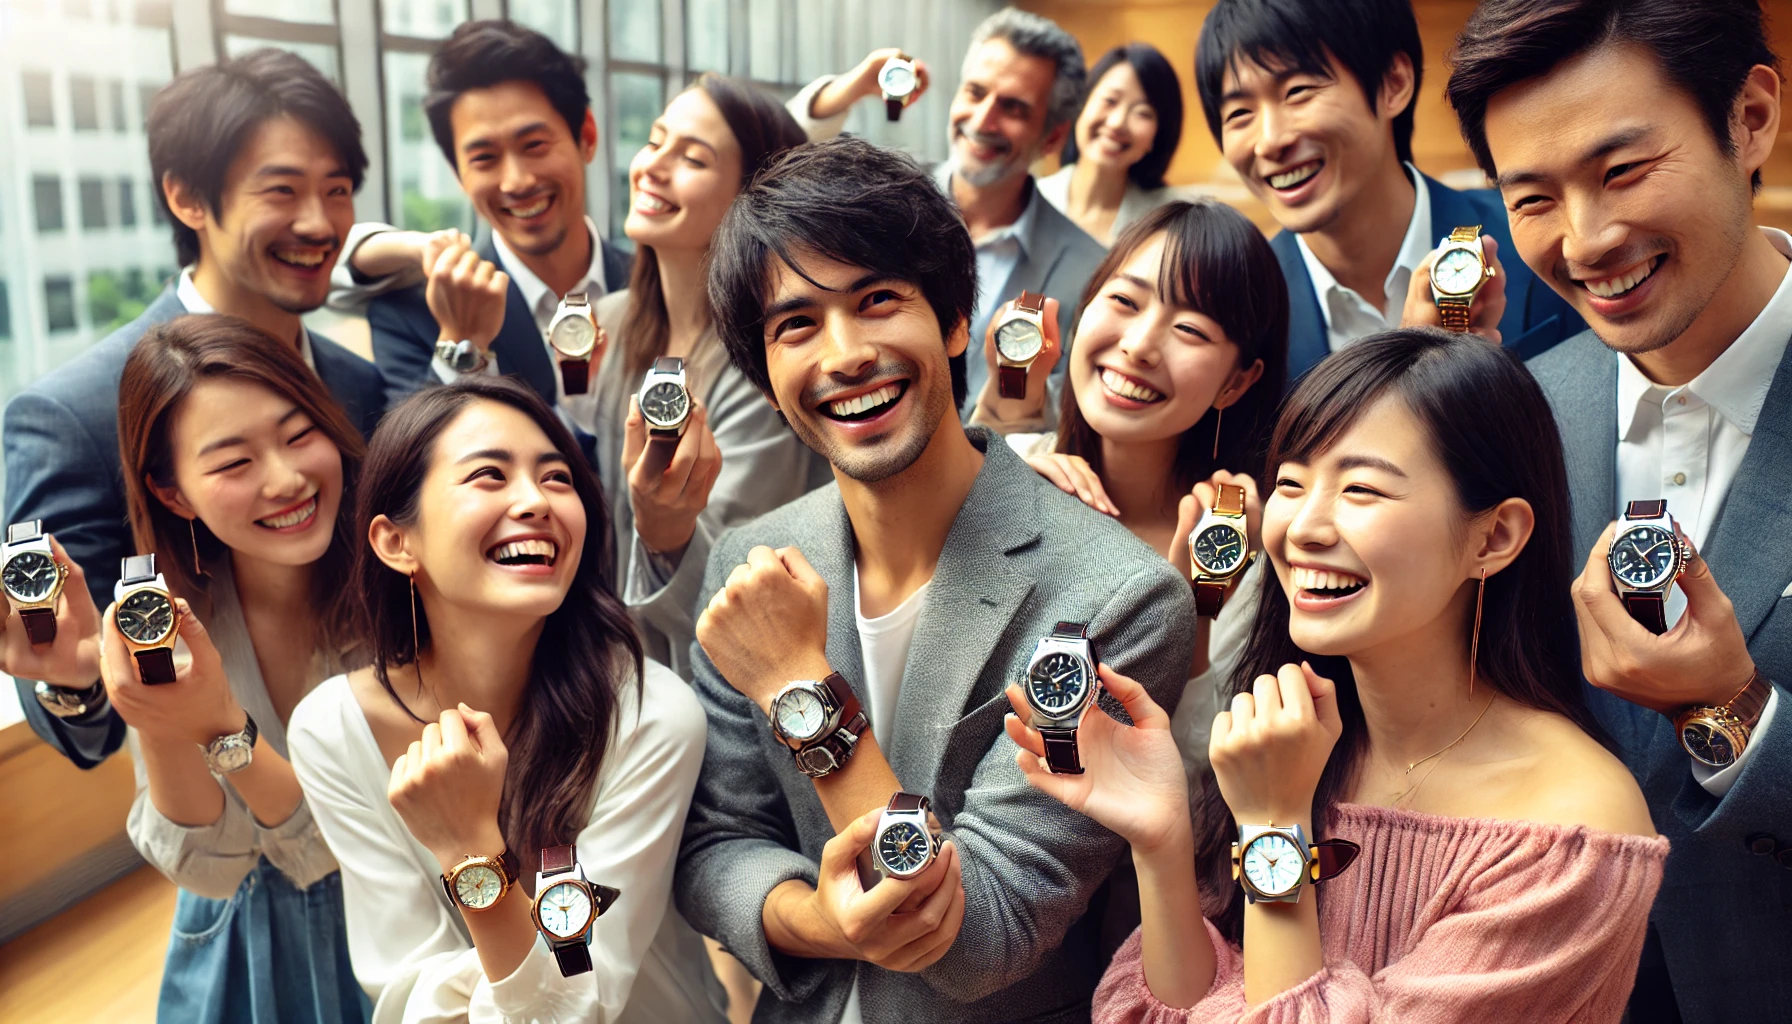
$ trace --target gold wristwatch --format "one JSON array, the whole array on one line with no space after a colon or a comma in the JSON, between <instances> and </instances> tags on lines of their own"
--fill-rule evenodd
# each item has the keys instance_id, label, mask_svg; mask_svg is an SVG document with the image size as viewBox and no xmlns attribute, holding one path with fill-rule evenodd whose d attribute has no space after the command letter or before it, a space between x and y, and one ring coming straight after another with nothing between
<instances>
[{"instance_id":1,"label":"gold wristwatch","mask_svg":"<svg viewBox=\"0 0 1792 1024\"><path fill-rule=\"evenodd\" d=\"M1745 750L1771 695L1772 686L1755 671L1741 689L1727 702L1720 706L1695 705L1682 709L1674 718L1675 732L1685 752L1700 763L1715 769L1726 768L1735 762Z\"/></svg>"},{"instance_id":2,"label":"gold wristwatch","mask_svg":"<svg viewBox=\"0 0 1792 1024\"><path fill-rule=\"evenodd\" d=\"M1246 524L1244 487L1231 484L1219 484L1213 508L1205 513L1190 535L1189 544L1193 573L1192 584L1198 616L1216 617L1222 608L1226 590L1251 562Z\"/></svg>"},{"instance_id":3,"label":"gold wristwatch","mask_svg":"<svg viewBox=\"0 0 1792 1024\"><path fill-rule=\"evenodd\" d=\"M1444 248L1432 265L1431 280L1433 299L1439 310L1445 327L1453 332L1466 332L1470 325L1470 310L1476 294L1495 273L1488 263L1481 242L1482 225L1477 225L1458 227L1450 234Z\"/></svg>"},{"instance_id":4,"label":"gold wristwatch","mask_svg":"<svg viewBox=\"0 0 1792 1024\"><path fill-rule=\"evenodd\" d=\"M1026 398L1028 370L1041 353L1045 343L1044 294L1023 291L1014 301L1013 307L1001 316L994 329L994 338L997 355L997 374L998 396L1005 399Z\"/></svg>"},{"instance_id":5,"label":"gold wristwatch","mask_svg":"<svg viewBox=\"0 0 1792 1024\"><path fill-rule=\"evenodd\" d=\"M497 857L470 855L441 876L443 887L450 901L465 910L482 911L496 905L517 881L520 867L516 855L507 849Z\"/></svg>"}]
</instances>

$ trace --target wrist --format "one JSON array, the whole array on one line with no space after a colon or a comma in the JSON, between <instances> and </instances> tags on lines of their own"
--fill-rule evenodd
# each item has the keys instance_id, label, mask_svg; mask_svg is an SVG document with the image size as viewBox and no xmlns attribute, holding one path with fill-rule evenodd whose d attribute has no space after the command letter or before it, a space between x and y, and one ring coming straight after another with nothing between
<instances>
[{"instance_id":1,"label":"wrist","mask_svg":"<svg viewBox=\"0 0 1792 1024\"><path fill-rule=\"evenodd\" d=\"M799 680L824 680L833 672L824 651L805 653L782 665L774 672L760 680L754 698L763 713L769 716L773 699L789 683Z\"/></svg>"},{"instance_id":2,"label":"wrist","mask_svg":"<svg viewBox=\"0 0 1792 1024\"><path fill-rule=\"evenodd\" d=\"M642 529L643 521L637 518L636 531L648 553L664 556L676 556L687 547L695 532L696 516L676 516L650 517L656 520L646 529ZM633 506L638 509L644 506L638 499Z\"/></svg>"},{"instance_id":3,"label":"wrist","mask_svg":"<svg viewBox=\"0 0 1792 1024\"><path fill-rule=\"evenodd\" d=\"M1747 669L1739 673L1731 672L1717 675L1697 698L1686 706L1726 707L1743 694L1758 679L1758 670L1751 662ZM1673 717L1681 708L1671 710L1668 717Z\"/></svg>"},{"instance_id":4,"label":"wrist","mask_svg":"<svg viewBox=\"0 0 1792 1024\"><path fill-rule=\"evenodd\" d=\"M1178 865L1193 866L1195 854L1195 844L1191 819L1187 813L1177 814L1169 827L1152 836L1128 837L1134 862L1141 876L1149 872L1160 876Z\"/></svg>"},{"instance_id":5,"label":"wrist","mask_svg":"<svg viewBox=\"0 0 1792 1024\"><path fill-rule=\"evenodd\" d=\"M455 866L472 857L483 857L500 858L507 848L507 843L494 818L487 826L467 837L456 837L430 850L437 859L444 875Z\"/></svg>"}]
</instances>

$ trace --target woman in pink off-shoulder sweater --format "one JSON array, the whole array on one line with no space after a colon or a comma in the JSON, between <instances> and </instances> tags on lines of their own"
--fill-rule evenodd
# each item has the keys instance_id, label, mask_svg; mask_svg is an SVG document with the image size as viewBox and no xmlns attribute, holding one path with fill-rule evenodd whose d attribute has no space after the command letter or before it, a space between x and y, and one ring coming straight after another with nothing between
<instances>
[{"instance_id":1,"label":"woman in pink off-shoulder sweater","mask_svg":"<svg viewBox=\"0 0 1792 1024\"><path fill-rule=\"evenodd\" d=\"M1213 774L1193 823L1168 717L1135 682L1101 667L1101 679L1134 724L1091 712L1078 728L1084 775L1051 775L1039 733L1009 717L1021 767L1035 785L1129 839L1138 873L1143 924L1112 962L1094 1000L1096 1022L1473 1022L1618 1022L1631 988L1666 853L1635 781L1606 748L1583 695L1569 586L1573 568L1561 447L1546 400L1516 358L1475 337L1403 329L1360 341L1309 372L1285 404L1266 461L1275 482L1264 501L1260 539L1280 586L1266 585L1230 707L1215 718L1210 749Z\"/></svg>"}]
</instances>

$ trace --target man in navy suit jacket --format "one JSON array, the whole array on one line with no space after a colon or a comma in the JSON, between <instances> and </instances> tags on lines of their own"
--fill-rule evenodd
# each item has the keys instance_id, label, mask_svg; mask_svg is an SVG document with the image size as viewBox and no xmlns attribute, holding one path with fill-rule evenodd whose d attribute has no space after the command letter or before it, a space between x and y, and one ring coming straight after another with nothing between
<instances>
[{"instance_id":1,"label":"man in navy suit jacket","mask_svg":"<svg viewBox=\"0 0 1792 1024\"><path fill-rule=\"evenodd\" d=\"M184 270L139 317L17 395L4 409L5 522L40 520L84 573L97 606L110 605L122 558L137 552L126 519L118 440L118 387L128 354L150 327L188 313L227 312L249 321L282 343L294 345L363 432L370 434L385 405L383 382L374 365L304 328L299 314L323 304L342 239L354 221L352 194L361 185L367 163L357 122L338 90L306 61L288 52L269 49L183 73L158 93L147 118L153 172ZM64 717L51 711L58 703L41 701L31 679L17 679L22 706L34 730L81 768L93 767L121 745L125 724L106 702L95 664L80 677L55 680L80 693L85 712ZM33 648L41 662L75 663L53 649ZM15 677L31 665L0 665ZM72 631L60 632L56 643L75 642Z\"/></svg>"},{"instance_id":2,"label":"man in navy suit jacket","mask_svg":"<svg viewBox=\"0 0 1792 1024\"><path fill-rule=\"evenodd\" d=\"M1493 324L1493 303L1476 303L1477 331L1497 328L1503 344L1528 358L1585 328L1572 309L1515 257L1501 199L1491 190L1455 191L1420 173L1411 165L1414 110L1424 67L1422 47L1410 0L1219 0L1203 25L1196 58L1196 77L1206 118L1224 157L1284 229L1270 241L1285 274L1290 296L1289 386L1322 358L1359 337L1402 324L1402 309L1415 276L1428 289L1424 260L1454 228L1477 225L1497 245L1505 297L1504 314Z\"/></svg>"}]
</instances>

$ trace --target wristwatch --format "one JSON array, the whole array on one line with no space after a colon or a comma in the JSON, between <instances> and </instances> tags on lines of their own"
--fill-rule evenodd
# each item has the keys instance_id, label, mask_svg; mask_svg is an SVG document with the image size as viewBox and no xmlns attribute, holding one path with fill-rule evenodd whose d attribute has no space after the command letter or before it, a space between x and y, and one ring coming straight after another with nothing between
<instances>
[{"instance_id":1,"label":"wristwatch","mask_svg":"<svg viewBox=\"0 0 1792 1024\"><path fill-rule=\"evenodd\" d=\"M34 686L34 694L40 706L55 717L66 719L79 718L100 710L107 705L108 700L103 681L95 683L84 689L71 689L39 680Z\"/></svg>"},{"instance_id":2,"label":"wristwatch","mask_svg":"<svg viewBox=\"0 0 1792 1024\"><path fill-rule=\"evenodd\" d=\"M1658 635L1666 631L1665 600L1670 589L1687 564L1689 554L1672 517L1667 512L1665 499L1630 501L1608 548L1607 562L1615 588L1629 614L1652 632Z\"/></svg>"},{"instance_id":3,"label":"wristwatch","mask_svg":"<svg viewBox=\"0 0 1792 1024\"><path fill-rule=\"evenodd\" d=\"M1247 902L1298 902L1302 886L1334 877L1348 867L1361 851L1357 843L1337 838L1309 845L1301 825L1277 826L1273 824L1259 826L1240 826L1239 839L1231 845L1232 878L1244 889Z\"/></svg>"},{"instance_id":4,"label":"wristwatch","mask_svg":"<svg viewBox=\"0 0 1792 1024\"><path fill-rule=\"evenodd\" d=\"M903 109L917 90L919 81L914 62L904 55L900 54L887 60L878 73L877 80L886 106L887 120L894 123L899 120Z\"/></svg>"},{"instance_id":5,"label":"wristwatch","mask_svg":"<svg viewBox=\"0 0 1792 1024\"><path fill-rule=\"evenodd\" d=\"M1198 615L1210 617L1217 616L1222 608L1227 589L1252 561L1246 527L1244 487L1231 484L1219 484L1213 508L1206 511L1191 533L1189 545L1193 570L1192 586Z\"/></svg>"},{"instance_id":6,"label":"wristwatch","mask_svg":"<svg viewBox=\"0 0 1792 1024\"><path fill-rule=\"evenodd\" d=\"M165 684L175 681L173 644L180 617L163 577L155 568L154 553L123 558L120 580L115 585L115 623L137 662L141 679L146 684Z\"/></svg>"},{"instance_id":7,"label":"wristwatch","mask_svg":"<svg viewBox=\"0 0 1792 1024\"><path fill-rule=\"evenodd\" d=\"M1040 732L1044 740L1048 768L1055 774L1083 774L1076 737L1083 711L1094 702L1098 688L1094 658L1085 623L1058 622L1048 636L1039 641L1029 663L1022 692L1031 711L1031 726Z\"/></svg>"},{"instance_id":8,"label":"wristwatch","mask_svg":"<svg viewBox=\"0 0 1792 1024\"><path fill-rule=\"evenodd\" d=\"M648 430L648 441L645 455L647 472L651 477L662 473L673 458L689 420L691 409L691 399L687 386L684 359L677 357L662 357L657 359L645 377L638 398L638 405Z\"/></svg>"},{"instance_id":9,"label":"wristwatch","mask_svg":"<svg viewBox=\"0 0 1792 1024\"><path fill-rule=\"evenodd\" d=\"M39 645L53 642L57 634L55 606L70 570L55 558L47 535L43 533L40 519L8 525L4 547L0 549L0 583L6 596L17 609L30 644Z\"/></svg>"},{"instance_id":10,"label":"wristwatch","mask_svg":"<svg viewBox=\"0 0 1792 1024\"><path fill-rule=\"evenodd\" d=\"M465 374L484 370L489 360L489 355L470 340L453 341L445 340L438 340L435 346L434 355L452 371L458 374Z\"/></svg>"},{"instance_id":11,"label":"wristwatch","mask_svg":"<svg viewBox=\"0 0 1792 1024\"><path fill-rule=\"evenodd\" d=\"M451 902L466 910L479 911L488 909L498 903L515 883L519 873L519 867L516 856L507 849L498 857L470 855L441 876L444 889Z\"/></svg>"},{"instance_id":12,"label":"wristwatch","mask_svg":"<svg viewBox=\"0 0 1792 1024\"><path fill-rule=\"evenodd\" d=\"M811 778L823 778L844 766L869 722L858 699L845 679L836 671L819 681L800 680L789 683L774 696L770 708L770 718L775 737L792 749L797 769Z\"/></svg>"},{"instance_id":13,"label":"wristwatch","mask_svg":"<svg viewBox=\"0 0 1792 1024\"><path fill-rule=\"evenodd\" d=\"M996 325L994 335L997 354L998 396L1005 399L1017 399L1026 397L1027 371L1043 349L1045 339L1043 315L1045 296L1024 290Z\"/></svg>"},{"instance_id":14,"label":"wristwatch","mask_svg":"<svg viewBox=\"0 0 1792 1024\"><path fill-rule=\"evenodd\" d=\"M258 729L252 717L245 712L245 725L242 730L216 737L210 743L201 745L209 771L217 775L228 775L242 770L252 763L254 746L258 736Z\"/></svg>"},{"instance_id":15,"label":"wristwatch","mask_svg":"<svg viewBox=\"0 0 1792 1024\"><path fill-rule=\"evenodd\" d=\"M912 878L924 871L938 855L942 837L929 820L930 801L925 796L902 792L893 795L879 819L870 847L873 865L879 875L902 880Z\"/></svg>"},{"instance_id":16,"label":"wristwatch","mask_svg":"<svg viewBox=\"0 0 1792 1024\"><path fill-rule=\"evenodd\" d=\"M547 333L549 343L556 352L564 394L583 394L588 390L592 360L604 339L602 330L597 325L585 292L568 293L561 301L549 325Z\"/></svg>"},{"instance_id":17,"label":"wristwatch","mask_svg":"<svg viewBox=\"0 0 1792 1024\"><path fill-rule=\"evenodd\" d=\"M1466 332L1470 325L1470 308L1477 293L1486 282L1494 276L1494 270L1487 262L1481 240L1482 225L1458 227L1449 235L1445 247L1433 264L1431 274L1432 295L1447 329L1457 332Z\"/></svg>"},{"instance_id":18,"label":"wristwatch","mask_svg":"<svg viewBox=\"0 0 1792 1024\"><path fill-rule=\"evenodd\" d=\"M1734 697L1721 706L1696 705L1682 709L1674 718L1676 734L1685 752L1697 761L1711 768L1722 769L1734 763L1744 752L1772 693L1772 686L1755 671Z\"/></svg>"},{"instance_id":19,"label":"wristwatch","mask_svg":"<svg viewBox=\"0 0 1792 1024\"><path fill-rule=\"evenodd\" d=\"M588 948L594 921L602 915L620 894L618 889L591 883L578 862L574 845L565 845L542 849L540 871L537 876L532 913L535 925L557 960L562 975L567 977L591 971L592 965Z\"/></svg>"}]
</instances>

